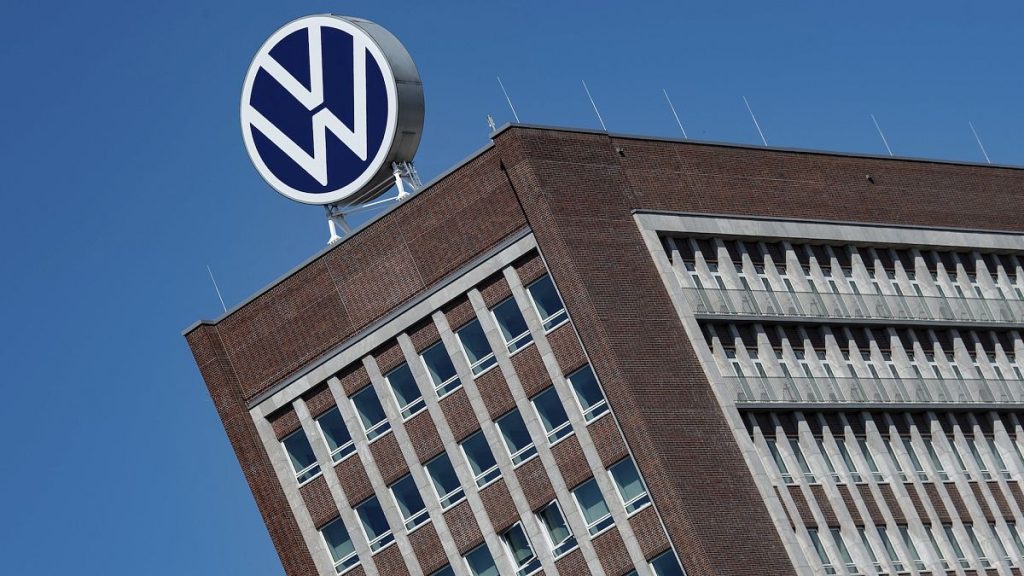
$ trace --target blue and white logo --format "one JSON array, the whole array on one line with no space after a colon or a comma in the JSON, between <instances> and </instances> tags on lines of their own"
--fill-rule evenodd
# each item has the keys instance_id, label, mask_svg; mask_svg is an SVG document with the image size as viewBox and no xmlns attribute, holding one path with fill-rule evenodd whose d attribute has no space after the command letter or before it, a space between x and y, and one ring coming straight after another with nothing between
<instances>
[{"instance_id":1,"label":"blue and white logo","mask_svg":"<svg viewBox=\"0 0 1024 576\"><path fill-rule=\"evenodd\" d=\"M391 162L412 161L422 125L422 89L410 56L392 35L370 22L318 14L293 21L274 33L257 53L248 72L242 93L241 120L246 149L258 171L278 192L294 200L311 204L351 203L372 198L372 188L389 172ZM400 84L411 79L413 91Z\"/></svg>"}]
</instances>

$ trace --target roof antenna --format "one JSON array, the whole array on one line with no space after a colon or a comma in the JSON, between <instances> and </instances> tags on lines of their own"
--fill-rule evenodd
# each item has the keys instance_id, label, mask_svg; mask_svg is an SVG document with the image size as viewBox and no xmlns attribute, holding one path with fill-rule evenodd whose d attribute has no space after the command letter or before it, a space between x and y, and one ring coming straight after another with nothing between
<instances>
[{"instance_id":1,"label":"roof antenna","mask_svg":"<svg viewBox=\"0 0 1024 576\"><path fill-rule=\"evenodd\" d=\"M486 118L487 118L487 123L492 133L496 131L496 124L493 118L489 113Z\"/></svg>"},{"instance_id":2,"label":"roof antenna","mask_svg":"<svg viewBox=\"0 0 1024 576\"><path fill-rule=\"evenodd\" d=\"M663 93L669 105L677 124L681 131L684 137L684 139L688 139L687 134L682 124L674 106L668 95L667 91L663 88Z\"/></svg>"},{"instance_id":3,"label":"roof antenna","mask_svg":"<svg viewBox=\"0 0 1024 576\"><path fill-rule=\"evenodd\" d=\"M504 86L500 76L498 76L497 80L502 91L503 92L517 124L520 123L518 115Z\"/></svg>"},{"instance_id":4,"label":"roof antenna","mask_svg":"<svg viewBox=\"0 0 1024 576\"><path fill-rule=\"evenodd\" d=\"M765 147L768 146L767 142L759 124L745 96L743 96L743 99L759 134Z\"/></svg>"},{"instance_id":5,"label":"roof antenna","mask_svg":"<svg viewBox=\"0 0 1024 576\"><path fill-rule=\"evenodd\" d=\"M602 127L603 131L607 132L607 129L594 100L587 86L585 81L582 81L583 86L591 103L599 121Z\"/></svg>"},{"instance_id":6,"label":"roof antenna","mask_svg":"<svg viewBox=\"0 0 1024 576\"><path fill-rule=\"evenodd\" d=\"M214 286L216 293L221 304L224 312L227 313L227 309L218 286L214 277L211 269L209 265L207 265L208 272L211 280Z\"/></svg>"},{"instance_id":7,"label":"roof antenna","mask_svg":"<svg viewBox=\"0 0 1024 576\"><path fill-rule=\"evenodd\" d=\"M871 118L884 144L889 156L893 156L893 153L886 139L886 138L875 117L872 113Z\"/></svg>"},{"instance_id":8,"label":"roof antenna","mask_svg":"<svg viewBox=\"0 0 1024 576\"><path fill-rule=\"evenodd\" d=\"M992 163L973 125L973 122L969 121L969 125L974 136L980 148L987 163L990 164Z\"/></svg>"}]
</instances>

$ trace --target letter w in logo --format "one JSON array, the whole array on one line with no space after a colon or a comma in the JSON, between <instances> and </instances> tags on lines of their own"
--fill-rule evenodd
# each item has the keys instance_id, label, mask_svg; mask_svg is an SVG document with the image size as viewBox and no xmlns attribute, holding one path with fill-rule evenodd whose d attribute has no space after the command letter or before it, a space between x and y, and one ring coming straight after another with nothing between
<instances>
[{"instance_id":1,"label":"letter w in logo","mask_svg":"<svg viewBox=\"0 0 1024 576\"><path fill-rule=\"evenodd\" d=\"M367 155L365 54L365 42L356 35L353 39L353 59L354 66L353 95L355 127L351 130L326 107L312 115L313 143L313 155L309 154L254 108L248 106L248 122L322 185L328 184L326 141L326 131L332 132L357 156L365 162ZM298 101L311 111L324 103L321 33L320 26L309 26L308 39L310 74L310 89L306 89L298 80L270 55L268 51L258 56L257 64L269 74Z\"/></svg>"}]
</instances>

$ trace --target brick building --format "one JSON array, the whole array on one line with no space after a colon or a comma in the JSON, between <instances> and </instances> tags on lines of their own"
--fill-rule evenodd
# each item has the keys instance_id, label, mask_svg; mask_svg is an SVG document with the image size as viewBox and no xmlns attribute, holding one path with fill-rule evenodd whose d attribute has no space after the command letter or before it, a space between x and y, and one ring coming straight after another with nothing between
<instances>
[{"instance_id":1,"label":"brick building","mask_svg":"<svg viewBox=\"0 0 1024 576\"><path fill-rule=\"evenodd\" d=\"M1011 168L708 144L514 125L497 132L489 145L359 231L311 259L217 321L197 323L185 333L288 575L579 574L738 575L831 574L1019 574L1024 558L1024 414L1024 170Z\"/></svg>"}]
</instances>

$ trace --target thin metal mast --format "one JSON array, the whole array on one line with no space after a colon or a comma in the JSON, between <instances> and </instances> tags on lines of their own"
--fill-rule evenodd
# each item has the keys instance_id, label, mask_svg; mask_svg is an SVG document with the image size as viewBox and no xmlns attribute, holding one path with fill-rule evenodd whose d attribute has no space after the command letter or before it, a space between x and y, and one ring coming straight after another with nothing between
<instances>
[{"instance_id":1,"label":"thin metal mast","mask_svg":"<svg viewBox=\"0 0 1024 576\"><path fill-rule=\"evenodd\" d=\"M220 302L223 310L226 314L227 309L224 301L211 269L209 265L207 265L208 272L211 280L213 284L217 295Z\"/></svg>"},{"instance_id":2,"label":"thin metal mast","mask_svg":"<svg viewBox=\"0 0 1024 576\"><path fill-rule=\"evenodd\" d=\"M871 118L882 140L889 155L893 157L893 153L881 128L873 114L870 114Z\"/></svg>"},{"instance_id":3,"label":"thin metal mast","mask_svg":"<svg viewBox=\"0 0 1024 576\"><path fill-rule=\"evenodd\" d=\"M497 80L502 91L512 112L514 117L517 124L520 123L520 120L512 102L504 86L500 77L498 75Z\"/></svg>"},{"instance_id":4,"label":"thin metal mast","mask_svg":"<svg viewBox=\"0 0 1024 576\"><path fill-rule=\"evenodd\" d=\"M666 90L663 88L663 93L669 105L676 122L684 137L684 139L689 139L674 106Z\"/></svg>"},{"instance_id":5,"label":"thin metal mast","mask_svg":"<svg viewBox=\"0 0 1024 576\"><path fill-rule=\"evenodd\" d=\"M743 99L758 132L760 136L765 147L769 146L768 145L766 139L752 110L746 97L743 95Z\"/></svg>"},{"instance_id":6,"label":"thin metal mast","mask_svg":"<svg viewBox=\"0 0 1024 576\"><path fill-rule=\"evenodd\" d=\"M969 121L969 125L974 136L980 148L987 163L991 165L991 161L974 127L973 122Z\"/></svg>"},{"instance_id":7,"label":"thin metal mast","mask_svg":"<svg viewBox=\"0 0 1024 576\"><path fill-rule=\"evenodd\" d=\"M607 129L599 111L593 98L589 90L585 81L582 81L583 86L596 114L599 121L601 125L603 131L607 132Z\"/></svg>"}]
</instances>

